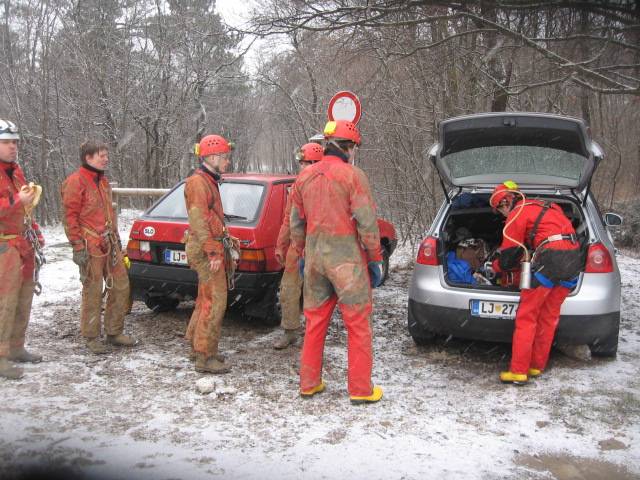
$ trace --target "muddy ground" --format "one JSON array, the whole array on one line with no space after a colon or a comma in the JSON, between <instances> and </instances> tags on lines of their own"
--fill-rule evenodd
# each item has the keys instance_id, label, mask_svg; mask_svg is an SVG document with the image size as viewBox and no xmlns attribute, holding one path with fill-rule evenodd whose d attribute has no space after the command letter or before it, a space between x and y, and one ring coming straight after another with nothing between
<instances>
[{"instance_id":1,"label":"muddy ground","mask_svg":"<svg viewBox=\"0 0 640 480\"><path fill-rule=\"evenodd\" d=\"M125 330L143 341L137 348L117 350L106 356L89 355L79 334L79 293L37 300L28 336L30 347L46 356L44 363L26 366L24 379L0 382L1 418L0 435L0 478L52 478L55 471L63 478L331 478L396 478L631 479L640 477L640 350L640 304L637 291L640 261L627 257L623 264L623 313L620 351L617 360L577 360L554 350L547 374L526 387L501 386L496 374L508 364L510 345L440 339L429 347L416 347L406 330L406 294L411 271L406 261L395 261L388 283L375 293L375 382L384 387L385 397L378 405L350 406L346 390L346 335L339 318L335 318L327 339L324 376L328 391L307 401L297 395L297 367L299 347L277 352L270 347L279 330L249 321L233 312L225 320L220 348L234 366L231 374L215 377L215 392L204 396L196 390L196 381L204 376L193 371L183 336L193 305L188 303L169 313L155 313L136 301ZM53 261L69 262L64 252ZM48 282L68 281L51 277Z\"/></svg>"}]
</instances>

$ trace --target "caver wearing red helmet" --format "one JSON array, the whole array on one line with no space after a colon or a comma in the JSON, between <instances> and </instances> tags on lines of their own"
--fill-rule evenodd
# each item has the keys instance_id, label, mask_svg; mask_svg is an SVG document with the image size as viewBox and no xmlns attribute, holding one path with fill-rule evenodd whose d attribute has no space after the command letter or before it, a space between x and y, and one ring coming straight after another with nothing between
<instances>
[{"instance_id":1,"label":"caver wearing red helmet","mask_svg":"<svg viewBox=\"0 0 640 480\"><path fill-rule=\"evenodd\" d=\"M532 288L521 289L520 301L516 315L512 344L512 356L509 370L500 373L500 380L505 383L525 384L529 378L539 376L546 367L552 342L559 320L561 305L574 286L582 266L580 253L575 231L559 205L546 201L526 199L513 181L507 181L495 188L489 203L506 218L500 250L500 256L491 264L497 273L516 269L522 257L529 260L529 251L533 252L531 258ZM520 196L522 200L514 201L516 195Z\"/></svg>"},{"instance_id":2,"label":"caver wearing red helmet","mask_svg":"<svg viewBox=\"0 0 640 480\"><path fill-rule=\"evenodd\" d=\"M190 267L198 272L198 293L195 307L189 323L185 337L190 342L196 357L195 370L204 373L227 373L231 367L218 352L219 341L223 318L226 310L228 293L227 272L232 266L225 262L225 239L229 238L224 223L224 213L219 188L221 177L230 165L229 155L234 145L219 135L207 135L200 141L198 154L202 160L202 165L185 182L184 192L189 224L189 233L185 248Z\"/></svg>"},{"instance_id":3,"label":"caver wearing red helmet","mask_svg":"<svg viewBox=\"0 0 640 480\"><path fill-rule=\"evenodd\" d=\"M275 349L283 349L294 343L298 339L300 326L301 302L303 279L299 274L298 265L299 258L294 249L290 247L290 219L292 204L292 195L288 195L283 223L279 232L275 254L279 262L284 268L280 289L280 301L282 313L282 322L283 334L272 344ZM295 157L300 166L300 171L321 160L324 154L324 148L317 143L306 143L295 151Z\"/></svg>"},{"instance_id":4,"label":"caver wearing red helmet","mask_svg":"<svg viewBox=\"0 0 640 480\"><path fill-rule=\"evenodd\" d=\"M291 247L304 263L304 309L306 328L300 363L300 395L307 398L321 392L326 388L322 378L324 342L334 308L338 305L348 333L348 389L352 403L378 402L382 397L382 389L371 382L373 354L372 349L372 332L370 320L372 310L371 279L375 279L373 286L378 286L381 279L381 262L380 241L375 206L367 178L363 171L350 163L361 140L357 127L353 123L340 120L327 123L323 133L327 143L322 160L308 167L298 176L291 193L293 205L290 217Z\"/></svg>"}]
</instances>

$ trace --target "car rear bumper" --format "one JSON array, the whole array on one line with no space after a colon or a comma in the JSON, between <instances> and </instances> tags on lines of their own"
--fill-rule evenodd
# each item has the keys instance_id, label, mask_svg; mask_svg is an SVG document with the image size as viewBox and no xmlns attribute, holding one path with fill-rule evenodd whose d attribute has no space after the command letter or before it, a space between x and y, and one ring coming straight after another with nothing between
<instances>
[{"instance_id":1,"label":"car rear bumper","mask_svg":"<svg viewBox=\"0 0 640 480\"><path fill-rule=\"evenodd\" d=\"M486 341L511 342L515 320L479 317L472 316L468 308L464 309L440 306L422 303L409 299L408 308L408 323L416 322L421 329L434 333L462 338ZM597 343L598 339L603 339L617 333L619 328L620 311L603 314L585 315L561 315L556 337L556 341L560 343L576 345Z\"/></svg>"},{"instance_id":2,"label":"car rear bumper","mask_svg":"<svg viewBox=\"0 0 640 480\"><path fill-rule=\"evenodd\" d=\"M190 268L144 263L146 262L131 261L131 266L128 273L133 297L136 300L144 300L150 296L167 296L180 299L194 299L197 295L198 278L196 272ZM278 272L237 272L235 276L235 289L229 293L229 297L235 300L239 295L248 299L259 300L278 288L282 274Z\"/></svg>"},{"instance_id":3,"label":"car rear bumper","mask_svg":"<svg viewBox=\"0 0 640 480\"><path fill-rule=\"evenodd\" d=\"M442 266L429 266L416 263L410 285L408 298L419 303L452 308L465 311L469 308L469 302L474 299L478 299L499 302L519 302L519 292L503 290L495 287L481 287L455 286L447 283ZM615 273L601 274L582 274L580 276L578 287L567 297L562 306L561 316L576 316L581 318L585 316L604 315L620 311L621 288L619 274Z\"/></svg>"}]
</instances>

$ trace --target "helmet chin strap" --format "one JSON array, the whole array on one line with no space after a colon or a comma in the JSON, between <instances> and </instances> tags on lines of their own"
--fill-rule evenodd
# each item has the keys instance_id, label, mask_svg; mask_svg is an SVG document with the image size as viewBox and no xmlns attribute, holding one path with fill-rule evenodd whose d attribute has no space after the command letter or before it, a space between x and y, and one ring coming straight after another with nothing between
<instances>
[{"instance_id":1,"label":"helmet chin strap","mask_svg":"<svg viewBox=\"0 0 640 480\"><path fill-rule=\"evenodd\" d=\"M331 139L327 141L327 145L330 146L334 147L337 151L338 155L345 163L349 163L350 159L350 154L349 156L348 152L341 148L335 140Z\"/></svg>"}]
</instances>

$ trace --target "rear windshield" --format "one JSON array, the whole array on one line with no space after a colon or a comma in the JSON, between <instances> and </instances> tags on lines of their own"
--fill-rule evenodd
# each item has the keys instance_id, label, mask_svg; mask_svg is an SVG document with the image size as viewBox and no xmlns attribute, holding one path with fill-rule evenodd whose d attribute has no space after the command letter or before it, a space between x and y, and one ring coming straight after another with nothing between
<instances>
[{"instance_id":1,"label":"rear windshield","mask_svg":"<svg viewBox=\"0 0 640 480\"><path fill-rule=\"evenodd\" d=\"M565 178L577 181L580 180L585 163L585 158L578 154L552 148L517 145L508 145L506 146L491 146L460 151L446 155L442 159L449 169L453 179L490 173L508 178L510 174L532 174Z\"/></svg>"},{"instance_id":2,"label":"rear windshield","mask_svg":"<svg viewBox=\"0 0 640 480\"><path fill-rule=\"evenodd\" d=\"M253 223L259 215L264 188L263 184L256 184L229 182L222 182L219 186L225 215L227 216L226 223ZM148 211L144 216L152 218L162 218L187 219L186 205L184 198L184 183L182 183Z\"/></svg>"}]
</instances>

